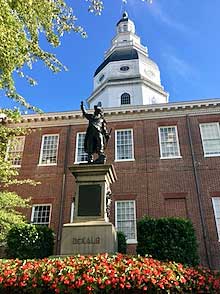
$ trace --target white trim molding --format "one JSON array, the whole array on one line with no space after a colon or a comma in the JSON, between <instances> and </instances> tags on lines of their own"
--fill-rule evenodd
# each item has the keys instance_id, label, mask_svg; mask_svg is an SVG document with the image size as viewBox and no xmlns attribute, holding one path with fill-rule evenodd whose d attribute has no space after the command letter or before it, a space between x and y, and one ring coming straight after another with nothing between
<instances>
[{"instance_id":1,"label":"white trim molding","mask_svg":"<svg viewBox=\"0 0 220 294\"><path fill-rule=\"evenodd\" d=\"M7 160L11 162L13 167L19 168L21 167L23 155L25 143L25 136L18 136L11 139L9 140L7 146L6 155L5 160Z\"/></svg>"},{"instance_id":2,"label":"white trim molding","mask_svg":"<svg viewBox=\"0 0 220 294\"><path fill-rule=\"evenodd\" d=\"M208 123L202 123L199 125L203 149L204 155L204 157L213 157L220 156L220 129L219 122L212 122Z\"/></svg>"},{"instance_id":3,"label":"white trim molding","mask_svg":"<svg viewBox=\"0 0 220 294\"><path fill-rule=\"evenodd\" d=\"M122 231L125 235L127 234L128 235L129 234L134 236L134 238L127 238L126 242L128 243L126 244L137 244L137 237L136 218L136 201L134 200L122 200L118 201L115 201L115 226L117 231ZM120 208L121 209L120 220L118 218L119 212L118 214Z\"/></svg>"},{"instance_id":4,"label":"white trim molding","mask_svg":"<svg viewBox=\"0 0 220 294\"><path fill-rule=\"evenodd\" d=\"M215 220L217 233L218 239L219 242L220 240L220 197L212 197L212 202L214 213Z\"/></svg>"},{"instance_id":5,"label":"white trim molding","mask_svg":"<svg viewBox=\"0 0 220 294\"><path fill-rule=\"evenodd\" d=\"M50 226L51 219L52 209L52 204L48 203L44 204L34 204L32 205L31 218L31 223L36 224L42 225L46 225ZM47 218L48 216L48 221L46 222L47 221L39 222L34 222L35 212L36 207L46 207L48 208L49 206L49 215L47 216L40 216L40 218ZM39 211L38 214L40 213Z\"/></svg>"},{"instance_id":6,"label":"white trim molding","mask_svg":"<svg viewBox=\"0 0 220 294\"><path fill-rule=\"evenodd\" d=\"M115 132L115 162L129 161L133 161L135 160L134 155L134 144L133 133L133 129L131 128L127 129L116 129ZM126 150L130 153L127 159L125 153L123 156L119 155L118 148L118 136L117 136L119 132L124 132L124 134L125 136L127 131L127 136L130 132L130 143L129 141L127 145L125 144L124 143L124 147L127 147L128 150ZM129 139L129 138L124 138L124 141L128 139ZM121 158L124 157L126 158Z\"/></svg>"},{"instance_id":7,"label":"white trim molding","mask_svg":"<svg viewBox=\"0 0 220 294\"><path fill-rule=\"evenodd\" d=\"M57 165L58 154L59 140L59 134L44 134L42 137L40 153L38 166L52 166ZM53 138L51 137L55 137L58 139L53 143L54 142L49 142L48 146L52 145L53 147L54 148L46 150L45 147L46 142L46 138ZM44 155L45 151L49 151L47 153L50 155ZM43 161L47 160L46 161L46 162ZM48 153L50 152L51 154ZM45 158L43 157L45 156ZM53 145L54 143L54 146Z\"/></svg>"},{"instance_id":8,"label":"white trim molding","mask_svg":"<svg viewBox=\"0 0 220 294\"><path fill-rule=\"evenodd\" d=\"M77 132L76 138L75 153L75 160L74 164L84 163L87 162L87 153L84 152L84 141L86 133L87 132ZM77 160L79 159L78 157L80 156L80 159L85 159L83 160ZM79 149L80 147L80 152L79 153ZM79 145L80 142L80 146Z\"/></svg>"},{"instance_id":9,"label":"white trim molding","mask_svg":"<svg viewBox=\"0 0 220 294\"><path fill-rule=\"evenodd\" d=\"M160 150L160 159L169 159L182 158L180 152L180 148L178 134L177 126L173 125L174 126L162 126L158 127L159 144ZM165 131L166 129L166 133Z\"/></svg>"}]
</instances>

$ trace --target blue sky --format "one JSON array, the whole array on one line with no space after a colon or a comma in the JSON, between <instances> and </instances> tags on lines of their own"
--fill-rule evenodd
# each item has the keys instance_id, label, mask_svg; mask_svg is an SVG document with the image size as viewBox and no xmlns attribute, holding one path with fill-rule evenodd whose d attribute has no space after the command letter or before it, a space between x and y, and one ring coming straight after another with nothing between
<instances>
[{"instance_id":1,"label":"blue sky","mask_svg":"<svg viewBox=\"0 0 220 294\"><path fill-rule=\"evenodd\" d=\"M136 26L136 32L141 38L143 44L148 47L149 55L160 67L162 84L170 95L169 102L215 98L220 98L220 49L220 0L214 0L210 1L192 0L153 0L153 4L147 4L139 0L127 0L126 10ZM79 1L70 0L66 1L72 6L78 18L77 24L81 25L87 30L88 39L83 39L77 34L73 33L65 35L61 40L61 47L52 50L63 64L68 67L68 71L55 74L51 73L41 62L35 64L31 73L33 77L37 79L38 85L32 88L23 80L17 80L17 89L28 101L46 112L73 110L79 109L80 101L85 100L91 94L93 85L93 74L104 58L104 53L110 46L111 40L115 34L116 24L122 13L122 0L104 0L104 10L101 16L96 16L87 12L88 4L83 0ZM13 106L1 94L0 99L0 106ZM48 49L47 43L42 42L43 48Z\"/></svg>"}]
</instances>

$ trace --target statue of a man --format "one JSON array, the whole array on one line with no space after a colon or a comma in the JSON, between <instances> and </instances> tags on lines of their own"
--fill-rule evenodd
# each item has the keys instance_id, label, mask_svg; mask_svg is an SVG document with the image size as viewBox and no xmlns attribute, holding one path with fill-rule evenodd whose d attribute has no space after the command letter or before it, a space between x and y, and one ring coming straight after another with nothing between
<instances>
[{"instance_id":1,"label":"statue of a man","mask_svg":"<svg viewBox=\"0 0 220 294\"><path fill-rule=\"evenodd\" d=\"M83 115L89 122L89 124L86 133L84 144L84 149L85 151L88 155L88 163L105 163L106 159L106 157L104 151L109 138L109 134L107 130L107 124L104 118L102 107L99 104L94 106L94 114L89 114L85 109L83 102L81 102L81 108ZM94 152L98 154L98 157L94 162L93 157Z\"/></svg>"}]
</instances>

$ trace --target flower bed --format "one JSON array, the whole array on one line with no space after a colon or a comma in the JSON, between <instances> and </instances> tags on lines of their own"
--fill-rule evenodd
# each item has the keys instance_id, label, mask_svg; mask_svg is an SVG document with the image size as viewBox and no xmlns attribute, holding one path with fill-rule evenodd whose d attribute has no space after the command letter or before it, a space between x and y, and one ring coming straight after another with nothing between
<instances>
[{"instance_id":1,"label":"flower bed","mask_svg":"<svg viewBox=\"0 0 220 294\"><path fill-rule=\"evenodd\" d=\"M136 293L140 292L151 293L220 293L220 279L218 274L202 268L197 269L184 267L183 265L170 262L161 262L153 259L153 258L130 256L120 254L111 256L107 254L93 256L79 256L56 259L30 260L25 261L17 260L0 260L0 293L48 293L109 293Z\"/></svg>"}]
</instances>

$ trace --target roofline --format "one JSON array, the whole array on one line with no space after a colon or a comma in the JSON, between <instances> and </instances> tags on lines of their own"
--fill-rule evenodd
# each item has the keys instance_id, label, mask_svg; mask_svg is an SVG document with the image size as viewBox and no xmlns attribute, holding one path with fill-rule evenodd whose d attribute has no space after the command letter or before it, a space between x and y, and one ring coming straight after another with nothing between
<instances>
[{"instance_id":1,"label":"roofline","mask_svg":"<svg viewBox=\"0 0 220 294\"><path fill-rule=\"evenodd\" d=\"M104 114L109 117L108 120L111 116L132 115L138 112L138 116L132 119L139 119L146 118L150 119L155 117L155 116L159 117L163 112L168 117L170 112L172 116L186 115L186 112L195 115L205 114L208 112L213 113L220 113L220 98L210 99L189 101L185 101L166 103L161 104L141 105L133 106L113 107L104 109ZM43 125L46 123L47 126L57 125L78 124L85 124L85 120L83 119L81 111L77 110L70 111L56 112L51 112L40 114L34 114L22 115L22 119L20 125L24 125L28 127L29 123L32 127L38 127ZM150 117L152 113L154 113L154 117ZM89 110L87 111L93 113L93 110ZM9 124L13 124L13 122L8 121ZM216 109L210 112L214 107ZM139 115L141 114L145 115L142 117ZM120 120L120 116L116 120Z\"/></svg>"}]
</instances>

